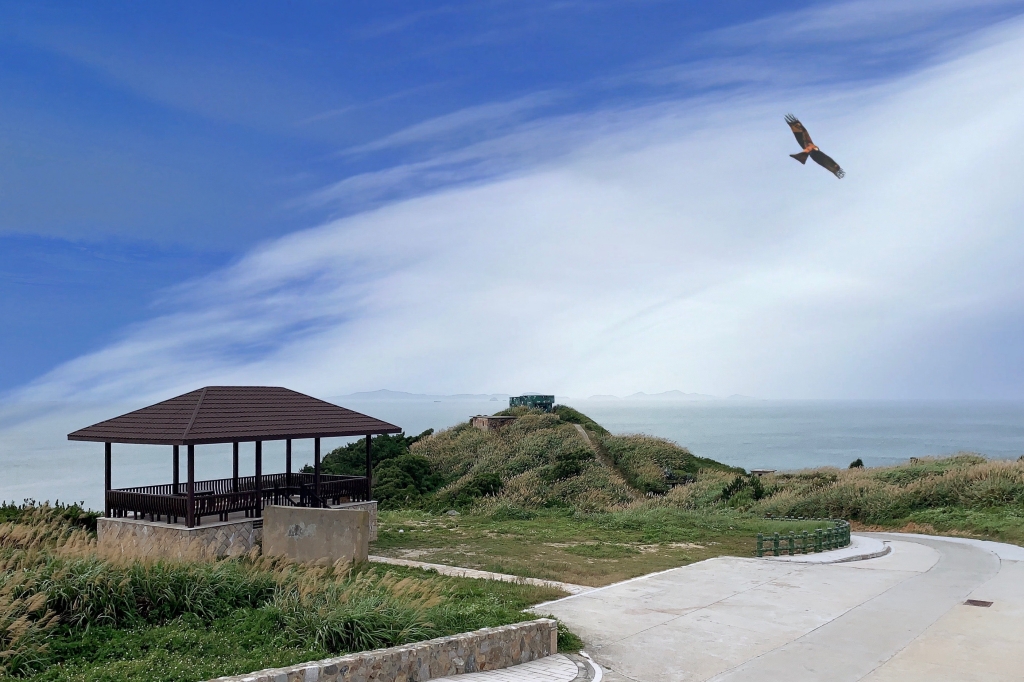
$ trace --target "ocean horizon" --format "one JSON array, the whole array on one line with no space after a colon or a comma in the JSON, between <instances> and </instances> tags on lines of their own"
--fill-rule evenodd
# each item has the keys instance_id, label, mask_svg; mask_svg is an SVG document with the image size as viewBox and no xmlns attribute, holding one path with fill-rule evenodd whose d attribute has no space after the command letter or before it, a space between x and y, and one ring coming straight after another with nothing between
<instances>
[{"instance_id":1,"label":"ocean horizon","mask_svg":"<svg viewBox=\"0 0 1024 682\"><path fill-rule=\"evenodd\" d=\"M844 468L859 457L867 466L885 466L907 461L911 457L943 456L966 450L999 459L1015 459L1024 453L1024 401L796 400L700 400L678 401L603 398L598 400L562 398L561 402L580 410L617 435L639 433L670 439L696 454L746 469L760 468L784 471L827 466ZM66 441L66 433L139 406L50 405L36 411L8 406L0 413L0 467L6 473L0 483L0 499L6 501L39 500L80 501L92 509L102 508L103 476L102 444ZM412 436L430 428L440 430L467 420L473 414L493 414L508 405L487 395L404 397L400 399L380 399L363 395L334 397L331 401L395 424ZM117 487L162 483L171 481L169 446L113 445L113 485ZM230 445L209 445L197 447L197 478L230 477ZM284 442L269 442L264 445L264 472L284 471ZM295 467L312 461L312 442L294 441ZM241 473L252 473L252 444L241 445ZM323 439L323 453L352 439Z\"/></svg>"}]
</instances>

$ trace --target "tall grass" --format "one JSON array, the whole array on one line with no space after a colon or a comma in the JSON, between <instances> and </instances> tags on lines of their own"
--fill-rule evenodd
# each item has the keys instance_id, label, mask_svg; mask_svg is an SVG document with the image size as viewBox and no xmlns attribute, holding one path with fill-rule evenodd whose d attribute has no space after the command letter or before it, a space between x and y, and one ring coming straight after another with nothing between
<instances>
[{"instance_id":1,"label":"tall grass","mask_svg":"<svg viewBox=\"0 0 1024 682\"><path fill-rule=\"evenodd\" d=\"M90 631L144 633L151 629L210 627L215 623L231 623L241 614L254 613L269 637L307 657L309 650L322 656L395 645L479 627L523 620L522 607L513 599L486 610L483 624L479 624L481 599L466 601L454 579L367 567L304 565L258 555L214 561L135 561L103 556L88 528L67 517L66 509L27 504L0 527L0 676L28 676L65 659L50 646L60 642L59 651L74 656L89 656L71 641L89 641ZM218 675L246 671L219 669ZM198 669L215 670L207 660Z\"/></svg>"},{"instance_id":2,"label":"tall grass","mask_svg":"<svg viewBox=\"0 0 1024 682\"><path fill-rule=\"evenodd\" d=\"M643 435L612 436L606 435L600 438L600 442L613 462L631 484L645 493L664 494L676 483L692 482L697 474L703 471L741 472L741 470L722 464L714 460L695 456L688 450L666 439Z\"/></svg>"},{"instance_id":3,"label":"tall grass","mask_svg":"<svg viewBox=\"0 0 1024 682\"><path fill-rule=\"evenodd\" d=\"M912 517L915 513L946 508L974 511L998 510L1024 512L1024 462L989 460L973 454L961 454L952 457L920 460L913 464L875 469L822 469L769 476L763 480L771 495L750 506L752 511L766 514L807 516L813 514L854 520L869 524L889 525Z\"/></svg>"},{"instance_id":4,"label":"tall grass","mask_svg":"<svg viewBox=\"0 0 1024 682\"><path fill-rule=\"evenodd\" d=\"M740 471L712 460L698 457L671 441L642 435L614 436L584 414L564 406L556 406L552 414L517 407L504 412L520 418L495 432L486 432L461 424L415 444L412 451L427 457L433 468L452 482L437 496L440 504L462 501L463 505L476 504L484 510L509 507L534 508L563 506L585 511L596 511L634 502L647 494L663 495L675 484L690 481L701 471ZM461 493L483 474L498 475L502 482L501 490L483 500ZM582 425L611 461L610 468L600 461L575 425Z\"/></svg>"},{"instance_id":5,"label":"tall grass","mask_svg":"<svg viewBox=\"0 0 1024 682\"><path fill-rule=\"evenodd\" d=\"M556 506L601 509L633 500L636 496L614 472L601 465L595 458L593 450L570 422L553 413L548 414L517 408L519 419L497 431L485 432L463 423L412 445L412 452L428 457L433 468L451 482L437 493L434 506L440 507L477 505L486 510L499 507L539 508ZM481 496L479 481L486 476L496 476L500 484Z\"/></svg>"},{"instance_id":6,"label":"tall grass","mask_svg":"<svg viewBox=\"0 0 1024 682\"><path fill-rule=\"evenodd\" d=\"M47 594L35 590L31 581L6 580L0 588L0 674L19 675L40 667L46 658L48 636L57 624L57 615L47 608Z\"/></svg>"},{"instance_id":7,"label":"tall grass","mask_svg":"<svg viewBox=\"0 0 1024 682\"><path fill-rule=\"evenodd\" d=\"M554 412L546 414L521 408L505 411L520 418L497 432L483 432L463 423L412 446L451 482L437 498L436 505L467 506L501 519L524 518L545 507L563 507L581 513L665 507L696 511L733 511L755 516L835 517L882 527L900 527L913 523L939 530L969 532L1024 543L1024 461L994 461L968 452L945 458L923 458L897 467L844 469L822 468L753 478L739 469L694 455L671 441L643 435L614 436L577 410L556 405ZM469 494L481 475L500 479L485 496ZM582 425L601 449L597 458L573 425Z\"/></svg>"}]
</instances>

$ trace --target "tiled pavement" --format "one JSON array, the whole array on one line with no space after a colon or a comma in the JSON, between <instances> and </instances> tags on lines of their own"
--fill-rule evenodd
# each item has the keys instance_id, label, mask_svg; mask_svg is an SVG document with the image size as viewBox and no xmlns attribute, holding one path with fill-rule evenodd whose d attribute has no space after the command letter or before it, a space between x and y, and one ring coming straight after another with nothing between
<instances>
[{"instance_id":1,"label":"tiled pavement","mask_svg":"<svg viewBox=\"0 0 1024 682\"><path fill-rule=\"evenodd\" d=\"M586 674L582 673L576 662L563 654L556 654L527 663L498 670L473 673L467 673L449 677L435 679L431 682L570 682L577 679L586 680Z\"/></svg>"}]
</instances>

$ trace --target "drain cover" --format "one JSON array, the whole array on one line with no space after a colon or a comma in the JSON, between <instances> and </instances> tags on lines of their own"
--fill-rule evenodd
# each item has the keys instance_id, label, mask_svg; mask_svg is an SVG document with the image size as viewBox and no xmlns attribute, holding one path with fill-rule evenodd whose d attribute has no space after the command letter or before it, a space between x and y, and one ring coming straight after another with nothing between
<instances>
[{"instance_id":1,"label":"drain cover","mask_svg":"<svg viewBox=\"0 0 1024 682\"><path fill-rule=\"evenodd\" d=\"M964 602L966 606L967 605L979 607L989 607L994 603L991 601L977 600L973 599L969 599Z\"/></svg>"}]
</instances>

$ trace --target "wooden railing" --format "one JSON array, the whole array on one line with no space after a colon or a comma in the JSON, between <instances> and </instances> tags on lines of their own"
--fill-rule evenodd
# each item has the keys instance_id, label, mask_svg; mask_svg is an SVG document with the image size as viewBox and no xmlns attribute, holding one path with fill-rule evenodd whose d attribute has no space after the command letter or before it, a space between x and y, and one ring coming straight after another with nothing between
<instances>
[{"instance_id":1,"label":"wooden railing","mask_svg":"<svg viewBox=\"0 0 1024 682\"><path fill-rule=\"evenodd\" d=\"M164 516L168 522L176 522L187 517L187 497L155 494L130 490L109 490L106 494L106 503L112 517L123 518L132 513L137 518L140 513L150 515L152 520L159 520Z\"/></svg>"},{"instance_id":2,"label":"wooden railing","mask_svg":"<svg viewBox=\"0 0 1024 682\"><path fill-rule=\"evenodd\" d=\"M271 504L285 504L295 506L325 506L330 503L365 501L369 500L369 487L366 477L321 474L320 479L319 494L315 493L315 474L295 472L263 475L258 496L256 476L198 481L194 482L195 524L199 524L204 516L217 516L219 520L227 520L230 513L244 512L247 517L259 516L264 505ZM149 517L149 520L176 523L187 518L188 510L187 483L179 483L176 493L173 484L146 486L106 491L106 504L111 517L124 518L131 514L135 519Z\"/></svg>"}]
</instances>

